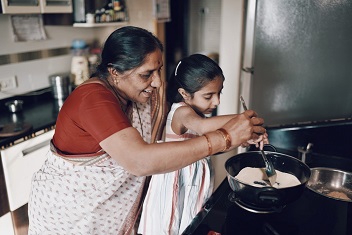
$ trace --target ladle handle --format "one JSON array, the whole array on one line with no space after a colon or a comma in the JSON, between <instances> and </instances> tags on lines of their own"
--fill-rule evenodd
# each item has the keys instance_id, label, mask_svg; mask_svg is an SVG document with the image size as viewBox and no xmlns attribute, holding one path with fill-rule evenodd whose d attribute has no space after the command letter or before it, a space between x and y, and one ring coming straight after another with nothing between
<instances>
[{"instance_id":1,"label":"ladle handle","mask_svg":"<svg viewBox=\"0 0 352 235\"><path fill-rule=\"evenodd\" d=\"M263 150L260 150L262 156L265 163L267 169L271 169L271 165L268 160Z\"/></svg>"},{"instance_id":2,"label":"ladle handle","mask_svg":"<svg viewBox=\"0 0 352 235\"><path fill-rule=\"evenodd\" d=\"M248 110L248 109L242 96L240 96L240 100L245 111Z\"/></svg>"}]
</instances>

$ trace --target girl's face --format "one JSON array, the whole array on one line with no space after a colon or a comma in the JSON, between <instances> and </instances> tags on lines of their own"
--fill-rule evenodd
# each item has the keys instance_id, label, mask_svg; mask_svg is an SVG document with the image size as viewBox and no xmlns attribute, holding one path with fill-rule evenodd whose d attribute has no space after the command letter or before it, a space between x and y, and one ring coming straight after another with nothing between
<instances>
[{"instance_id":1,"label":"girl's face","mask_svg":"<svg viewBox=\"0 0 352 235\"><path fill-rule=\"evenodd\" d=\"M145 62L141 66L126 72L122 74L118 74L116 89L120 92L119 93L123 98L131 101L144 103L148 101L152 94L153 90L161 86L162 82L160 75L161 69L163 65L162 58L162 54L160 50L156 50L156 51L149 54L145 59Z\"/></svg>"},{"instance_id":2,"label":"girl's face","mask_svg":"<svg viewBox=\"0 0 352 235\"><path fill-rule=\"evenodd\" d=\"M208 83L208 84L198 91L194 93L193 97L189 96L185 99L185 103L186 103L192 107L197 113L207 114L211 114L214 110L220 103L220 95L223 88L223 81L222 77L218 76L213 80Z\"/></svg>"}]
</instances>

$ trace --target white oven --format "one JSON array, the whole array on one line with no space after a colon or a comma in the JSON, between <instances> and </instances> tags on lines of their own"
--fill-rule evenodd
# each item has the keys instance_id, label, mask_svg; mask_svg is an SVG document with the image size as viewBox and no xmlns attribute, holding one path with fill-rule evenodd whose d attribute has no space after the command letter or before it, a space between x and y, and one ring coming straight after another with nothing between
<instances>
[{"instance_id":1,"label":"white oven","mask_svg":"<svg viewBox=\"0 0 352 235\"><path fill-rule=\"evenodd\" d=\"M0 234L9 235L15 235L15 232L12 219L11 217L11 213L9 212L0 217Z\"/></svg>"},{"instance_id":2,"label":"white oven","mask_svg":"<svg viewBox=\"0 0 352 235\"><path fill-rule=\"evenodd\" d=\"M30 192L32 176L42 165L46 159L46 154L49 150L50 146L50 141L54 133L54 129L49 131L35 137L31 138L0 151L7 193L9 203L9 207L11 212L28 203Z\"/></svg>"}]
</instances>

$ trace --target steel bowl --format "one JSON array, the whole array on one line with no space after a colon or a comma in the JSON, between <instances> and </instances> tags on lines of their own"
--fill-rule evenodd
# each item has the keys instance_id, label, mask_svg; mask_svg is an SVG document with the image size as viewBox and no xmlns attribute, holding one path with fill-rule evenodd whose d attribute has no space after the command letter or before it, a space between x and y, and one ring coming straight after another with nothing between
<instances>
[{"instance_id":1,"label":"steel bowl","mask_svg":"<svg viewBox=\"0 0 352 235\"><path fill-rule=\"evenodd\" d=\"M330 198L341 201L352 202L352 173L332 168L319 167L311 169L311 176L307 184L307 188L308 188L314 192L324 196Z\"/></svg>"},{"instance_id":2,"label":"steel bowl","mask_svg":"<svg viewBox=\"0 0 352 235\"><path fill-rule=\"evenodd\" d=\"M13 101L9 101L4 104L8 107L9 111L13 113L17 112L22 111L23 107L23 101L21 100L11 100Z\"/></svg>"}]
</instances>

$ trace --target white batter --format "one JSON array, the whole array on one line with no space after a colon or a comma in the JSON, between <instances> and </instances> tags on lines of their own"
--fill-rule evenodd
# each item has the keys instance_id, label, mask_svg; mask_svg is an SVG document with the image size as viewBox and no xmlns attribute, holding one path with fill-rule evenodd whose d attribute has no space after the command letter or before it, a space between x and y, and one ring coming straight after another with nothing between
<instances>
[{"instance_id":1,"label":"white batter","mask_svg":"<svg viewBox=\"0 0 352 235\"><path fill-rule=\"evenodd\" d=\"M265 168L261 168L245 167L240 171L238 175L235 176L235 178L243 183L257 187L263 187L270 186L268 179L265 173ZM292 187L301 184L297 177L291 174L279 171L280 170L275 170L277 175L276 182L273 186L273 187L278 188L283 188Z\"/></svg>"}]
</instances>

